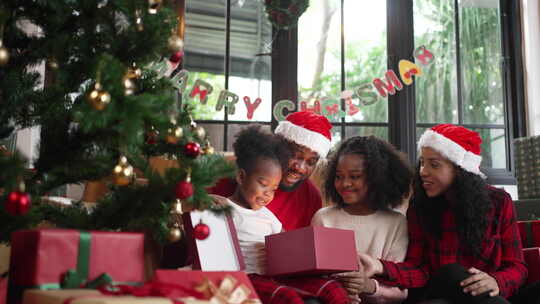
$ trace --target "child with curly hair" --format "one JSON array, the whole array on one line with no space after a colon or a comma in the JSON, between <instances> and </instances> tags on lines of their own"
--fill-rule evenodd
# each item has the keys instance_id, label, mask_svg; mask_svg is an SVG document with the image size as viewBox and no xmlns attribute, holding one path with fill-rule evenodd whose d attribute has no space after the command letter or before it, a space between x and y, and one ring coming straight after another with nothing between
<instances>
[{"instance_id":1,"label":"child with curly hair","mask_svg":"<svg viewBox=\"0 0 540 304\"><path fill-rule=\"evenodd\" d=\"M262 302L276 304L282 303L295 304L304 304L303 297L314 296L329 304L342 304L349 303L347 293L338 281L319 277L314 277L283 279L276 279L265 275L265 236L281 232L282 224L266 205L272 201L275 192L278 188L283 174L288 166L288 160L292 155L284 138L264 131L257 124L240 131L233 146L238 170L235 178L238 186L233 194L228 198L227 202L232 208L232 216L237 232L241 251L246 264L246 270Z\"/></svg>"},{"instance_id":2,"label":"child with curly hair","mask_svg":"<svg viewBox=\"0 0 540 304\"><path fill-rule=\"evenodd\" d=\"M357 136L345 140L331 156L328 164L325 185L325 195L337 205L320 209L315 215L312 221L313 225L353 230L355 234L357 252L397 262L404 260L408 243L406 219L404 215L394 210L410 197L413 171L405 157L390 144L374 136L363 137ZM388 286L370 278L360 268L360 271L336 274L332 276L340 280L351 296L365 303L400 303L407 297L407 290Z\"/></svg>"}]
</instances>

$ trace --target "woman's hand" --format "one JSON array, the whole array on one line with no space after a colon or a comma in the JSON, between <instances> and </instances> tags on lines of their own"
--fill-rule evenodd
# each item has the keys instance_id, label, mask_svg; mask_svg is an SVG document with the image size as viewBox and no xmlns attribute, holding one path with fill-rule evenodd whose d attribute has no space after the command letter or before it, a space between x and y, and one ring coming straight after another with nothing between
<instances>
[{"instance_id":1,"label":"woman's hand","mask_svg":"<svg viewBox=\"0 0 540 304\"><path fill-rule=\"evenodd\" d=\"M358 257L362 266L367 277L371 277L375 275L383 275L384 273L384 268L382 264L379 260L374 258L369 255L363 253L359 253Z\"/></svg>"},{"instance_id":2,"label":"woman's hand","mask_svg":"<svg viewBox=\"0 0 540 304\"><path fill-rule=\"evenodd\" d=\"M367 276L363 270L359 270L361 271L351 272L339 273L331 275L331 277L340 281L349 294L353 296L358 295L362 293L366 293L371 294L375 292L375 282Z\"/></svg>"},{"instance_id":3,"label":"woman's hand","mask_svg":"<svg viewBox=\"0 0 540 304\"><path fill-rule=\"evenodd\" d=\"M473 268L468 269L468 272L472 274L471 276L461 282L460 281L460 286L463 286L463 292L469 293L473 296L479 295L489 291L489 296L495 296L499 295L499 289L498 285L496 281L492 276L473 267Z\"/></svg>"}]
</instances>

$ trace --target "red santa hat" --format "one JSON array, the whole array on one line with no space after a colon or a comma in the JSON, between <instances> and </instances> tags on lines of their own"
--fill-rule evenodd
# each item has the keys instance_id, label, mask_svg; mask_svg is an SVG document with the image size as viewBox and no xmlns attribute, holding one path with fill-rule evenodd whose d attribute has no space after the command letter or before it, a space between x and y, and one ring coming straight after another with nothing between
<instances>
[{"instance_id":1,"label":"red santa hat","mask_svg":"<svg viewBox=\"0 0 540 304\"><path fill-rule=\"evenodd\" d=\"M485 178L485 176L479 169L482 158L480 154L482 140L477 132L468 129L463 127L450 124L441 124L428 129L420 138L418 144L419 153L423 147L429 147L435 150L454 163L465 170Z\"/></svg>"},{"instance_id":2,"label":"red santa hat","mask_svg":"<svg viewBox=\"0 0 540 304\"><path fill-rule=\"evenodd\" d=\"M331 131L332 126L326 117L309 111L300 111L288 115L285 121L280 121L278 126L275 131L275 134L279 134L292 141L300 145L305 146L319 154L322 157L326 157L331 147Z\"/></svg>"}]
</instances>

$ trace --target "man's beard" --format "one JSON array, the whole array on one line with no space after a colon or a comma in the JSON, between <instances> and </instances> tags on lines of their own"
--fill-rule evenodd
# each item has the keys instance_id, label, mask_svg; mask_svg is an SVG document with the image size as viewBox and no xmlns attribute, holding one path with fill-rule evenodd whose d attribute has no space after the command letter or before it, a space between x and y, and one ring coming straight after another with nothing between
<instances>
[{"instance_id":1,"label":"man's beard","mask_svg":"<svg viewBox=\"0 0 540 304\"><path fill-rule=\"evenodd\" d=\"M279 189L285 192L291 192L295 190L304 182L305 182L306 178L304 178L291 185L286 185L282 183L279 185Z\"/></svg>"}]
</instances>

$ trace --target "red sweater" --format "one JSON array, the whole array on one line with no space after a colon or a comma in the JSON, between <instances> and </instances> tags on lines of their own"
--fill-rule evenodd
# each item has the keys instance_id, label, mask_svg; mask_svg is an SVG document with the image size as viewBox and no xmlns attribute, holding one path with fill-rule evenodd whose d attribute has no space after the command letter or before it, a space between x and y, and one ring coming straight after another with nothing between
<instances>
[{"instance_id":1,"label":"red sweater","mask_svg":"<svg viewBox=\"0 0 540 304\"><path fill-rule=\"evenodd\" d=\"M284 230L292 230L304 227L309 226L312 218L316 211L322 207L322 202L319 190L313 184L310 180L306 180L297 188L293 191L287 192L280 189L277 190L273 199L267 207L271 210L282 223ZM216 186L210 189L209 193L215 194L227 197L231 196L234 192L237 185L233 179L223 179L218 182Z\"/></svg>"}]
</instances>

